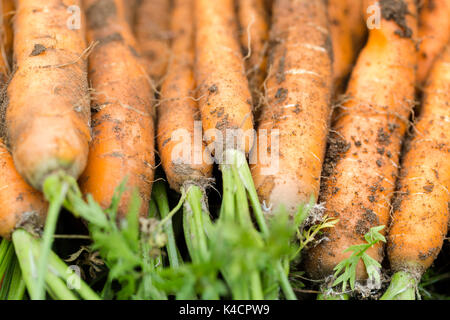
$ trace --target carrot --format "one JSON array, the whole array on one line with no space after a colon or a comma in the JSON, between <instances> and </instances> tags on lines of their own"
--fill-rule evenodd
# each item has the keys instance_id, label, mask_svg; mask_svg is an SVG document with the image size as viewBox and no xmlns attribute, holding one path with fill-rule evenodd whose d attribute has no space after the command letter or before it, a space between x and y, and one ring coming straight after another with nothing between
<instances>
[{"instance_id":1,"label":"carrot","mask_svg":"<svg viewBox=\"0 0 450 320\"><path fill-rule=\"evenodd\" d=\"M277 0L274 5L271 43L275 44L270 53L269 77L266 83L266 94L268 103L262 107L258 130L258 148L261 144L261 139L268 137L274 139L275 130L279 130L279 151L274 141L269 141L267 150L258 150L259 154L252 168L252 173L260 200L274 213L282 205L291 213L295 213L300 205L308 202L312 196L318 197L322 165L324 158L331 110L330 103L332 87L332 52L329 33L326 6L323 1L301 1ZM270 172L273 162L263 156L267 152L269 158L279 157L278 171Z\"/></svg>"},{"instance_id":2,"label":"carrot","mask_svg":"<svg viewBox=\"0 0 450 320\"><path fill-rule=\"evenodd\" d=\"M151 190L154 174L154 114L152 104L152 91L142 61L139 57L135 40L127 23L123 0L108 1L96 0L84 0L87 16L87 34L90 42L99 42L89 57L89 77L94 91L92 105L98 111L92 116L93 137L90 147L88 164L80 180L80 187L83 193L90 194L104 208L109 207L115 190L126 177L127 179L127 190L121 199L117 216L122 219L127 211L132 193L136 188L142 201L141 214L146 216L151 195Z\"/></svg>"},{"instance_id":3,"label":"carrot","mask_svg":"<svg viewBox=\"0 0 450 320\"><path fill-rule=\"evenodd\" d=\"M132 31L134 29L134 25L136 14L137 7L140 0L127 0L129 1L125 1L124 6L126 19Z\"/></svg>"},{"instance_id":4,"label":"carrot","mask_svg":"<svg viewBox=\"0 0 450 320\"><path fill-rule=\"evenodd\" d=\"M161 104L158 108L158 121L157 138L161 161L169 183L172 189L180 192L184 184L191 183L202 186L206 185L212 174L212 162L205 158L206 154L201 135L201 125L198 132L199 137L195 141L195 121L200 121L200 111L195 98L195 84L193 67L195 60L193 14L193 0L175 0L171 22L171 32L174 36L171 47L172 58L169 64L167 73L161 88ZM180 145L183 149L177 151ZM177 134L183 135L177 138Z\"/></svg>"},{"instance_id":5,"label":"carrot","mask_svg":"<svg viewBox=\"0 0 450 320\"><path fill-rule=\"evenodd\" d=\"M243 48L246 61L247 73L254 103L257 108L260 105L263 94L263 90L262 86L266 76L267 60L266 54L268 46L269 26L269 20L265 2L264 0L241 0L237 2L238 6L238 14L241 31L241 43Z\"/></svg>"},{"instance_id":6,"label":"carrot","mask_svg":"<svg viewBox=\"0 0 450 320\"><path fill-rule=\"evenodd\" d=\"M17 67L7 91L9 101L6 113L6 121L8 140L17 170L34 188L41 189L46 178L50 175L60 170L77 178L86 165L90 135L89 126L90 108L86 72L86 63L83 58L86 47L83 30L71 30L66 26L70 15L58 0L20 0L16 2L14 56ZM72 0L70 4L79 5L80 1Z\"/></svg>"},{"instance_id":7,"label":"carrot","mask_svg":"<svg viewBox=\"0 0 450 320\"><path fill-rule=\"evenodd\" d=\"M410 280L417 285L421 276L431 265L439 253L446 235L449 218L450 188L450 164L449 160L450 150L450 110L448 104L450 100L450 44L448 44L442 55L436 62L430 74L429 82L424 92L424 99L420 117L417 121L415 127L415 135L408 144L408 150L405 154L402 169L402 173L399 179L399 190L394 201L392 221L388 237L388 255L392 270L395 274L390 287L384 298L397 298L404 299L408 297L415 298L416 285L407 286ZM405 291L397 296L397 290ZM399 276L402 281L398 281Z\"/></svg>"},{"instance_id":8,"label":"carrot","mask_svg":"<svg viewBox=\"0 0 450 320\"><path fill-rule=\"evenodd\" d=\"M237 36L237 23L232 0L215 1L203 0L195 0L196 41L196 52L195 75L198 88L199 105L204 129L209 148L213 147L221 158L220 152L229 148L241 150L248 154L253 144L253 134L245 141L238 141L239 146L232 146L232 135L241 130L246 133L253 129L252 100L247 79L245 73L245 67ZM223 141L215 136L222 134Z\"/></svg>"},{"instance_id":9,"label":"carrot","mask_svg":"<svg viewBox=\"0 0 450 320\"><path fill-rule=\"evenodd\" d=\"M450 38L450 0L442 0L438 1L434 0L425 0L420 10L418 39L419 39L418 65L417 76L418 84L422 86L427 79L431 68L436 58L440 54Z\"/></svg>"},{"instance_id":10,"label":"carrot","mask_svg":"<svg viewBox=\"0 0 450 320\"><path fill-rule=\"evenodd\" d=\"M11 239L11 235L18 227L35 232L41 230L44 224L47 209L47 205L41 193L40 193L27 184L15 169L12 157L1 139L0 140L0 166L2 174L0 176L0 235L2 238Z\"/></svg>"},{"instance_id":11,"label":"carrot","mask_svg":"<svg viewBox=\"0 0 450 320\"><path fill-rule=\"evenodd\" d=\"M38 265L37 289L35 299L43 299L45 292L45 275L48 270L47 265L59 212L69 189L76 184L74 179L79 177L86 166L90 136L90 113L87 74L87 65L85 58L88 52L84 35L84 23L80 23L80 28L67 27L72 14L66 7L73 5L80 7L80 0L65 1L63 6L61 0L17 0L14 27L14 51L15 73L7 89L7 99L3 102L6 109L6 133L16 169L27 182L36 189L43 191L50 203L43 238L43 248Z\"/></svg>"},{"instance_id":12,"label":"carrot","mask_svg":"<svg viewBox=\"0 0 450 320\"><path fill-rule=\"evenodd\" d=\"M352 68L362 44L367 29L363 17L363 0L330 0L328 3L328 11L330 22L330 30L332 41L334 57L333 62L333 68L335 89L339 92L343 89L344 82Z\"/></svg>"},{"instance_id":13,"label":"carrot","mask_svg":"<svg viewBox=\"0 0 450 320\"><path fill-rule=\"evenodd\" d=\"M12 49L13 34L12 25L12 19L14 12L14 2L11 0L2 0L0 3L1 7L2 19L0 23L2 27L1 32L1 41L2 39L1 53L0 66L1 80L4 84L6 82L11 71L10 64Z\"/></svg>"},{"instance_id":14,"label":"carrot","mask_svg":"<svg viewBox=\"0 0 450 320\"><path fill-rule=\"evenodd\" d=\"M169 46L169 33L168 33L170 21L170 0L142 0L137 10L136 23L135 28L136 36L144 58L146 62L147 72L158 86L161 79L165 74L170 55Z\"/></svg>"},{"instance_id":15,"label":"carrot","mask_svg":"<svg viewBox=\"0 0 450 320\"><path fill-rule=\"evenodd\" d=\"M401 143L409 122L408 118L413 107L416 59L416 52L414 40L417 27L415 0L387 0L379 2L381 11L381 27L370 30L368 42L359 57L351 77L346 93L348 100L341 109L333 128L335 133L330 138L330 144L324 170L325 176L321 201L325 202L326 214L330 217L338 218L339 222L325 233L326 240L309 252L306 263L307 270L313 278L322 278L331 275L337 264L350 256L351 252L342 252L352 245L364 243L364 236L372 227L387 225L389 218L390 198L394 191L395 179L398 173L399 159ZM383 257L383 247L379 242L368 250L367 254L380 263ZM366 270L360 260L356 272L356 280L362 280L367 278Z\"/></svg>"}]
</instances>

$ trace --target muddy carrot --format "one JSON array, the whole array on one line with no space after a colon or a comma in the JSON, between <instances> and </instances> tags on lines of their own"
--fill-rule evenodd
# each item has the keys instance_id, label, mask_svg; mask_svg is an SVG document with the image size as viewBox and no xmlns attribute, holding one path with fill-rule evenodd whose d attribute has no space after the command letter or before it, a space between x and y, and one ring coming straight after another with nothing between
<instances>
[{"instance_id":1,"label":"muddy carrot","mask_svg":"<svg viewBox=\"0 0 450 320\"><path fill-rule=\"evenodd\" d=\"M46 178L55 172L62 171L77 178L86 165L90 137L89 120L90 114L85 55L86 45L83 29L73 30L66 26L70 15L65 6L61 6L59 0L21 0L16 2L14 53L16 69L7 91L8 101L6 116L7 136L17 170L33 187L41 189ZM80 6L80 1L73 0L71 4Z\"/></svg>"},{"instance_id":2,"label":"muddy carrot","mask_svg":"<svg viewBox=\"0 0 450 320\"><path fill-rule=\"evenodd\" d=\"M199 105L204 129L208 145L212 144L220 158L224 149L231 148L241 150L248 154L253 143L253 136L249 135L248 139L242 139L242 135L253 130L252 100L246 75L244 62L237 36L237 21L234 11L233 1L229 0L220 1L196 0L195 5L196 39L196 52L195 75L198 88ZM232 139L237 132L241 132L236 146Z\"/></svg>"},{"instance_id":3,"label":"muddy carrot","mask_svg":"<svg viewBox=\"0 0 450 320\"><path fill-rule=\"evenodd\" d=\"M193 65L195 60L194 41L193 0L175 0L171 23L171 31L173 38L171 47L172 58L169 64L167 73L161 88L161 103L158 109L158 123L157 138L161 161L171 188L179 192L185 183L191 183L205 186L212 173L212 162L207 157L203 143L199 108L195 98L195 85ZM196 129L195 123L199 124Z\"/></svg>"},{"instance_id":4,"label":"muddy carrot","mask_svg":"<svg viewBox=\"0 0 450 320\"><path fill-rule=\"evenodd\" d=\"M147 72L155 82L157 87L166 72L167 65L170 57L169 43L170 37L169 33L170 15L170 0L141 0L140 4L137 9L135 30L137 39L146 63Z\"/></svg>"},{"instance_id":5,"label":"muddy carrot","mask_svg":"<svg viewBox=\"0 0 450 320\"><path fill-rule=\"evenodd\" d=\"M394 275L389 288L383 299L414 299L418 281L425 270L429 268L439 253L446 235L449 218L450 188L450 124L450 110L448 104L450 100L450 45L447 46L443 54L436 62L430 74L427 86L424 91L424 98L420 116L414 127L414 136L407 146L408 150L404 158L401 175L399 181L399 188L394 201L392 222L388 237L388 256Z\"/></svg>"},{"instance_id":6,"label":"muddy carrot","mask_svg":"<svg viewBox=\"0 0 450 320\"><path fill-rule=\"evenodd\" d=\"M434 0L425 0L422 5L420 12L419 20L418 43L419 43L418 62L417 80L419 85L423 85L427 78L434 61L441 52L450 39L450 0L442 0L438 1Z\"/></svg>"},{"instance_id":7,"label":"muddy carrot","mask_svg":"<svg viewBox=\"0 0 450 320\"><path fill-rule=\"evenodd\" d=\"M337 264L349 256L351 252L343 252L351 246L365 243L364 236L372 227L386 225L389 219L390 199L394 191L395 182L398 172L401 143L409 123L409 116L414 104L414 92L416 59L415 37L417 28L416 11L416 2L412 0L379 1L382 16L380 28L370 29L368 42L359 57L352 74L346 94L349 98L340 110L330 138L328 154L324 169L324 181L321 201L325 202L326 214L331 217L339 218L339 222L325 233L326 240L309 252L306 263L310 275L316 278L324 278L333 274L333 270ZM379 243L366 252L379 263L383 257L383 246ZM356 280L362 280L368 277L362 261L356 269Z\"/></svg>"},{"instance_id":8,"label":"muddy carrot","mask_svg":"<svg viewBox=\"0 0 450 320\"><path fill-rule=\"evenodd\" d=\"M6 109L6 134L16 169L32 187L45 192L46 197L50 202L43 238L43 249L38 265L38 294L35 298L40 299L44 297L44 282L47 269L47 262L60 209L68 190L84 169L87 161L90 136L90 114L86 57L89 51L85 41L83 13L79 11L80 28L70 27L69 22L73 13L67 10L67 6L77 6L81 8L81 2L77 0L67 1L63 4L61 0L17 0L16 5L16 13L14 21L14 51L15 73L7 89L7 99L3 102Z\"/></svg>"},{"instance_id":9,"label":"muddy carrot","mask_svg":"<svg viewBox=\"0 0 450 320\"><path fill-rule=\"evenodd\" d=\"M330 103L332 88L332 51L328 26L326 5L324 1L300 1L278 0L274 3L271 41L274 45L269 55L269 75L266 85L267 104L262 107L258 130L258 153L253 153L255 163L252 167L252 173L260 200L266 207L268 212L274 213L282 206L291 213L295 213L300 205L309 201L311 197L318 198L322 165L324 158L331 110ZM264 139L268 140L267 147L263 148L265 144L261 143Z\"/></svg>"},{"instance_id":10,"label":"muddy carrot","mask_svg":"<svg viewBox=\"0 0 450 320\"><path fill-rule=\"evenodd\" d=\"M19 174L15 169L12 157L1 139L0 142L0 166L2 174L0 176L0 208L0 237L10 239L12 234L18 227L30 230L38 234L44 225L47 206L42 194L31 187Z\"/></svg>"},{"instance_id":11,"label":"muddy carrot","mask_svg":"<svg viewBox=\"0 0 450 320\"><path fill-rule=\"evenodd\" d=\"M152 90L134 38L126 20L123 0L108 1L94 0L84 0L87 16L87 33L89 42L99 42L89 57L89 75L93 91L92 107L97 110L92 119L93 138L91 142L88 164L79 182L82 192L90 195L105 208L109 207L115 190L123 180L127 178L127 189L120 201L118 213L120 219L126 214L133 190L137 190L141 199L141 215L147 215L154 173L154 118L152 103Z\"/></svg>"},{"instance_id":12,"label":"muddy carrot","mask_svg":"<svg viewBox=\"0 0 450 320\"><path fill-rule=\"evenodd\" d=\"M261 104L264 92L263 84L266 76L268 39L269 33L269 19L268 14L264 0L241 0L237 2L238 8L238 14L241 31L241 44L244 49L244 55L246 60L247 74L254 104L256 108Z\"/></svg>"}]
</instances>

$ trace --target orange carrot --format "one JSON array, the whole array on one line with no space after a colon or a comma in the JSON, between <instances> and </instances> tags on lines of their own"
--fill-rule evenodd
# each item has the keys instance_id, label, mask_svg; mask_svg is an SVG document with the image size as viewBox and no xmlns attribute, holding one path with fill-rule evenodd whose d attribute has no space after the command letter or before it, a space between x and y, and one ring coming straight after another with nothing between
<instances>
[{"instance_id":1,"label":"orange carrot","mask_svg":"<svg viewBox=\"0 0 450 320\"><path fill-rule=\"evenodd\" d=\"M337 91L341 91L345 80L350 73L362 44L367 29L363 17L363 0L328 0L328 11L330 22L330 29L333 47L334 58L333 61L333 67L335 86Z\"/></svg>"},{"instance_id":2,"label":"orange carrot","mask_svg":"<svg viewBox=\"0 0 450 320\"><path fill-rule=\"evenodd\" d=\"M147 72L155 82L157 86L166 72L166 68L170 57L169 42L170 6L170 0L142 0L137 10L136 23L135 30L137 39L146 63Z\"/></svg>"},{"instance_id":3,"label":"orange carrot","mask_svg":"<svg viewBox=\"0 0 450 320\"><path fill-rule=\"evenodd\" d=\"M419 41L418 64L417 78L419 85L423 85L427 78L434 61L441 52L450 39L450 0L425 0L422 7L421 7L419 19L419 30L418 37Z\"/></svg>"},{"instance_id":4,"label":"orange carrot","mask_svg":"<svg viewBox=\"0 0 450 320\"><path fill-rule=\"evenodd\" d=\"M161 87L161 104L158 108L158 133L157 138L161 161L169 183L172 188L179 192L184 183L192 183L203 186L212 175L212 162L206 163L204 148L202 143L201 130L200 126L199 140L195 141L194 122L200 120L200 112L197 103L194 98L195 85L193 67L195 59L194 43L193 0L175 0L171 23L171 31L173 35L171 50L173 56L169 64L167 74ZM178 132L184 140L171 140ZM184 149L177 152L177 147L181 145ZM200 143L199 150L195 150L196 143ZM184 159L183 151L187 153ZM195 153L198 158L196 163Z\"/></svg>"},{"instance_id":5,"label":"orange carrot","mask_svg":"<svg viewBox=\"0 0 450 320\"><path fill-rule=\"evenodd\" d=\"M13 34L12 25L12 19L14 12L14 2L11 0L0 0L1 9L0 11L2 14L0 23L1 27L1 38L2 44L1 49L0 66L1 80L4 84L6 82L11 71L10 64L12 49Z\"/></svg>"},{"instance_id":6,"label":"orange carrot","mask_svg":"<svg viewBox=\"0 0 450 320\"><path fill-rule=\"evenodd\" d=\"M430 74L429 83L425 89L421 114L414 128L415 135L408 144L408 150L404 158L397 196L394 201L392 222L388 237L388 253L392 271L396 273L405 273L417 282L425 270L429 268L440 251L446 234L449 219L450 187L450 110L449 106L450 96L450 43L441 57L436 62ZM408 289L415 297L415 286ZM391 287L396 286L395 280L391 282Z\"/></svg>"},{"instance_id":7,"label":"orange carrot","mask_svg":"<svg viewBox=\"0 0 450 320\"><path fill-rule=\"evenodd\" d=\"M125 13L126 19L132 31L134 29L134 25L137 9L137 7L139 0L128 0L124 3L125 9Z\"/></svg>"},{"instance_id":8,"label":"orange carrot","mask_svg":"<svg viewBox=\"0 0 450 320\"><path fill-rule=\"evenodd\" d=\"M252 92L253 101L255 106L258 107L262 101L263 93L263 83L266 77L267 59L266 55L268 46L269 26L269 18L264 0L238 0L238 15L242 34L241 37L241 43L244 49L250 88Z\"/></svg>"},{"instance_id":9,"label":"orange carrot","mask_svg":"<svg viewBox=\"0 0 450 320\"><path fill-rule=\"evenodd\" d=\"M0 237L10 239L13 232L16 228L21 228L29 230L33 232L40 231L44 224L47 209L47 205L43 198L42 194L35 190L25 182L16 170L11 155L1 139L0 141L0 167L1 171L0 180Z\"/></svg>"},{"instance_id":10,"label":"orange carrot","mask_svg":"<svg viewBox=\"0 0 450 320\"><path fill-rule=\"evenodd\" d=\"M199 105L208 146L211 147L212 141L216 152L223 147L218 145L223 143L224 149L230 148L238 149L248 153L253 143L253 134L245 142L238 138L237 147L231 138L239 129L246 133L253 129L252 100L247 79L245 73L245 67L237 35L237 23L232 0L215 1L205 0L195 0L196 52L195 75L198 88ZM222 134L223 140L219 141L217 134Z\"/></svg>"},{"instance_id":11,"label":"orange carrot","mask_svg":"<svg viewBox=\"0 0 450 320\"><path fill-rule=\"evenodd\" d=\"M349 246L365 243L364 236L372 227L386 225L389 219L390 201L398 172L401 143L409 123L409 116L413 106L415 87L416 50L414 41L417 28L415 0L387 0L379 2L382 16L380 28L370 29L368 42L359 57L351 77L346 94L349 98L340 111L334 127L335 132L330 139L328 158L324 167L326 178L324 182L321 200L326 203L326 212L329 216L338 218L339 222L325 234L327 240L310 251L306 263L307 269L313 277L320 278L329 276L337 264L349 256L352 252L344 252ZM366 252L379 263L383 257L383 244L379 243ZM360 261L356 274L357 280L367 279L367 274L363 265Z\"/></svg>"},{"instance_id":12,"label":"orange carrot","mask_svg":"<svg viewBox=\"0 0 450 320\"><path fill-rule=\"evenodd\" d=\"M71 29L66 25L71 13L67 11L66 5L81 5L79 0L66 1L64 7L59 0L17 0L16 5L14 51L16 70L7 90L8 100L6 115L7 136L17 170L33 187L40 189L48 176L60 171L75 177L79 176L86 165L90 135L89 120L90 114L85 55L86 55L86 44L83 29Z\"/></svg>"},{"instance_id":13,"label":"orange carrot","mask_svg":"<svg viewBox=\"0 0 450 320\"><path fill-rule=\"evenodd\" d=\"M267 133L267 138L274 138L275 129L279 131L279 151L274 141L269 141L267 150L260 150L256 164L252 166L252 173L260 199L273 212L283 205L291 214L297 211L299 205L309 201L312 196L318 197L322 165L324 158L331 110L330 103L332 84L332 51L328 26L326 6L323 1L302 1L276 0L273 9L273 21L271 33L271 43L275 44L270 53L269 77L266 83L266 94L268 103L262 107L258 130L258 140L265 139L264 129ZM279 157L278 171L269 172L273 163L264 157L267 151L269 158Z\"/></svg>"},{"instance_id":14,"label":"orange carrot","mask_svg":"<svg viewBox=\"0 0 450 320\"><path fill-rule=\"evenodd\" d=\"M132 193L136 188L142 201L141 214L146 215L151 194L151 190L154 174L154 114L152 104L152 92L137 46L126 19L123 0L106 1L98 0L84 0L87 15L88 41L99 42L89 57L89 77L94 91L93 108L98 110L92 117L93 137L90 148L88 165L80 180L81 189L86 194L92 194L94 199L105 208L109 206L116 188L126 177L128 189L121 200L118 213L119 219L125 216Z\"/></svg>"}]
</instances>

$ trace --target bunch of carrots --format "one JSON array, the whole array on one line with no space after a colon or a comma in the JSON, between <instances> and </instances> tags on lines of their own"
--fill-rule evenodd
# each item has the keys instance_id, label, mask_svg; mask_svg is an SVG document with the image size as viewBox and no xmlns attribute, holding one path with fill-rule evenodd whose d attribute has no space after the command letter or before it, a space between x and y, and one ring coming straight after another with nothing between
<instances>
[{"instance_id":1,"label":"bunch of carrots","mask_svg":"<svg viewBox=\"0 0 450 320\"><path fill-rule=\"evenodd\" d=\"M182 299L300 299L315 291L314 299L353 299L414 300L428 294L427 283L433 283L431 267L444 246L450 221L450 0L219 0L1 0L0 75L1 96L0 122L0 299ZM60 258L75 247L79 249L65 261ZM71 244L62 251L62 242Z\"/></svg>"}]
</instances>

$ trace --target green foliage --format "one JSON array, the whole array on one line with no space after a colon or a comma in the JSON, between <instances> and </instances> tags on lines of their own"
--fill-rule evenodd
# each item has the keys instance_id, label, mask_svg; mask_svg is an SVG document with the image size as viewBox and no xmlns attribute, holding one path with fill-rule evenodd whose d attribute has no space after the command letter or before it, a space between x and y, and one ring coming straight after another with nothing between
<instances>
[{"instance_id":1,"label":"green foliage","mask_svg":"<svg viewBox=\"0 0 450 320\"><path fill-rule=\"evenodd\" d=\"M360 260L362 260L366 268L367 273L370 280L374 280L377 284L381 282L380 275L380 271L381 265L367 254L366 251L381 241L386 242L385 237L379 233L385 226L378 226L370 229L368 233L366 233L364 237L367 243L358 245L351 246L343 252L353 252L350 257L340 262L334 269L335 273L334 272L335 281L333 282L333 286L342 285L342 294L346 291L348 283L349 281L351 290L355 290L356 276L356 269Z\"/></svg>"}]
</instances>

